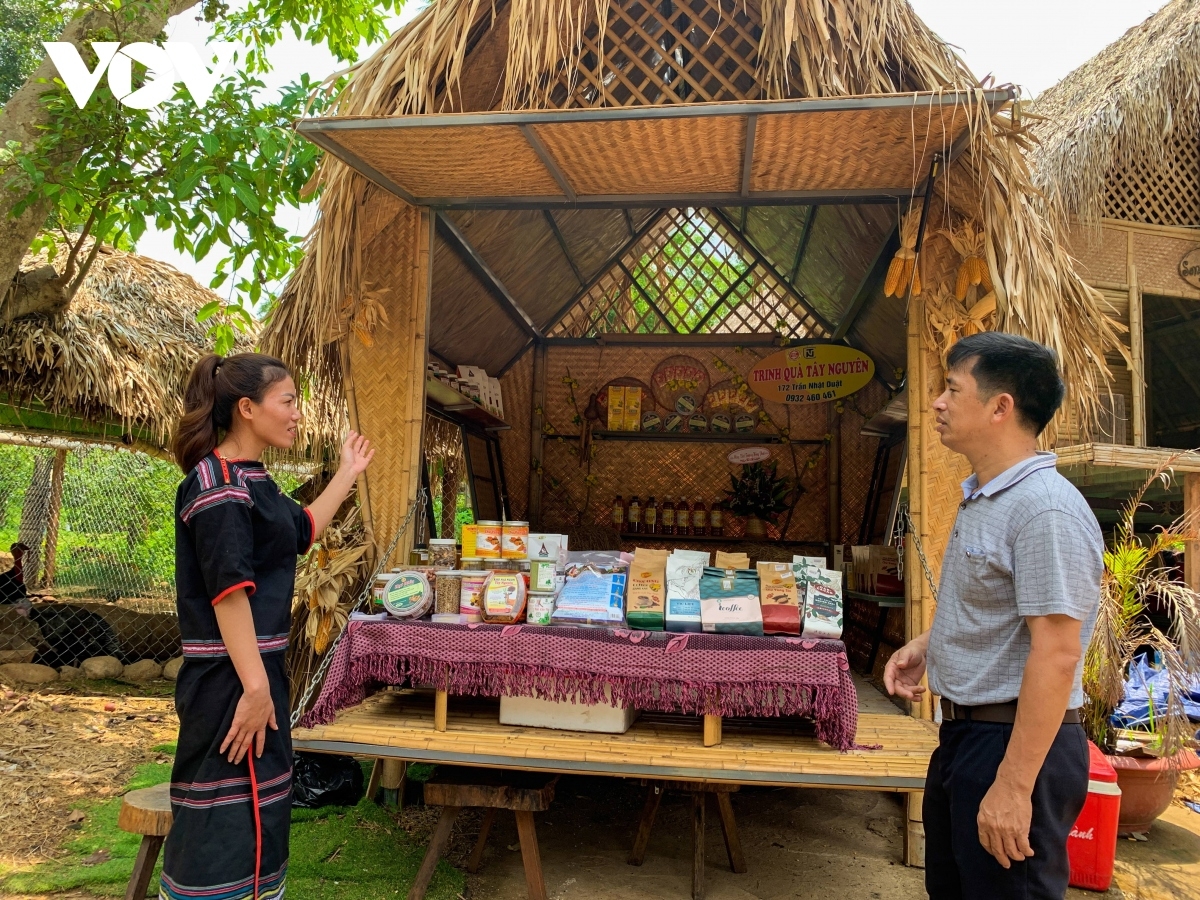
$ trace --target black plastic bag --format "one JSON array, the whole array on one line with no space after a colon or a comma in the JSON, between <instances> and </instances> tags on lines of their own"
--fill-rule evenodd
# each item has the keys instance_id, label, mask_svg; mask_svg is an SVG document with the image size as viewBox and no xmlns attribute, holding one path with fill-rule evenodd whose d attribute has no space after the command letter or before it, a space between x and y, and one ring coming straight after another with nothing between
<instances>
[{"instance_id":1,"label":"black plastic bag","mask_svg":"<svg viewBox=\"0 0 1200 900\"><path fill-rule=\"evenodd\" d=\"M355 806L363 797L365 792L364 779L361 764L354 757L296 752L294 758L292 806L313 809L329 806Z\"/></svg>"}]
</instances>

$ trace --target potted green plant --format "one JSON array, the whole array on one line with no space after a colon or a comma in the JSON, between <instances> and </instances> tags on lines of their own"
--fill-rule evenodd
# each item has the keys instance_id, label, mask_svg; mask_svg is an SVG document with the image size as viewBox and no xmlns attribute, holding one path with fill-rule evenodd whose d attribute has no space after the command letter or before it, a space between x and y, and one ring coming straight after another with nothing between
<instances>
[{"instance_id":1,"label":"potted green plant","mask_svg":"<svg viewBox=\"0 0 1200 900\"><path fill-rule=\"evenodd\" d=\"M796 487L790 479L778 475L776 462L772 461L768 463L759 462L743 465L741 476L731 474L732 489L724 491L728 498L728 507L734 514L744 518L746 537L760 540L767 537L766 524L775 522L779 514L790 508L795 502Z\"/></svg>"},{"instance_id":2,"label":"potted green plant","mask_svg":"<svg viewBox=\"0 0 1200 900\"><path fill-rule=\"evenodd\" d=\"M1083 676L1085 703L1082 712L1087 736L1106 753L1117 772L1122 794L1120 830L1144 833L1170 803L1179 772L1200 764L1191 748L1197 726L1189 721L1181 700L1200 676L1200 594L1172 578L1170 569L1161 564L1163 554L1194 534L1200 522L1200 510L1194 510L1149 535L1135 532L1135 518L1148 489L1155 483L1171 484L1171 459L1153 474L1123 508L1111 544L1105 552L1105 566L1097 624L1085 656ZM1165 669L1169 687L1163 698L1150 697L1150 724L1136 732L1121 735L1112 724L1112 714L1124 698L1126 681L1136 657L1148 650L1157 651ZM1165 630L1158 628L1147 614L1152 606L1168 618Z\"/></svg>"}]
</instances>

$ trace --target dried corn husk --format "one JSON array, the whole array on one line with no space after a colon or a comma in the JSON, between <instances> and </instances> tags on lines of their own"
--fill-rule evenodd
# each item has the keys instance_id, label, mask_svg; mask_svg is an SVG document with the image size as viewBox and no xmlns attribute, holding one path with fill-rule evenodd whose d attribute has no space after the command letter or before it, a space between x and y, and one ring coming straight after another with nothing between
<instances>
[{"instance_id":1,"label":"dried corn husk","mask_svg":"<svg viewBox=\"0 0 1200 900\"><path fill-rule=\"evenodd\" d=\"M971 287L979 287L979 294L986 294L992 291L993 285L984 256L986 252L984 244L985 238L982 228L977 229L972 221L966 221L957 229L948 229L940 232L945 236L962 259L958 270L955 291L956 298L960 301L968 300L968 293Z\"/></svg>"},{"instance_id":2,"label":"dried corn husk","mask_svg":"<svg viewBox=\"0 0 1200 900\"><path fill-rule=\"evenodd\" d=\"M368 544L362 541L362 534L355 509L341 525L328 527L296 573L296 603L306 615L303 631L304 637L316 655L322 655L348 620L349 605L354 599L353 590L366 574Z\"/></svg>"},{"instance_id":3,"label":"dried corn husk","mask_svg":"<svg viewBox=\"0 0 1200 900\"><path fill-rule=\"evenodd\" d=\"M946 283L942 283L926 294L924 301L928 339L938 350L944 362L951 347L961 338L993 329L996 321L997 299L995 292L990 292L968 306L959 300Z\"/></svg>"},{"instance_id":4,"label":"dried corn husk","mask_svg":"<svg viewBox=\"0 0 1200 900\"><path fill-rule=\"evenodd\" d=\"M885 281L884 296L904 296L908 293L911 281L911 294L918 297L921 293L921 282L917 262L916 245L920 222L920 208L915 206L902 220L900 231L901 246L894 256L889 268Z\"/></svg>"}]
</instances>

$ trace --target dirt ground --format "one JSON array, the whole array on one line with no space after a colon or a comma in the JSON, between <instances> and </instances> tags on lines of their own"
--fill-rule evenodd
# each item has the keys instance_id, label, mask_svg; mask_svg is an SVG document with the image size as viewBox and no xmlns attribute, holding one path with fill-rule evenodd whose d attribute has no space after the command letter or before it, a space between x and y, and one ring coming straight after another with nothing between
<instances>
[{"instance_id":1,"label":"dirt ground","mask_svg":"<svg viewBox=\"0 0 1200 900\"><path fill-rule=\"evenodd\" d=\"M118 794L136 765L159 757L152 748L175 741L176 722L169 699L63 693L64 687L32 694L0 687L0 863L24 863L53 856L72 828L70 805L82 798L102 798ZM902 866L903 814L900 795L863 791L745 788L731 797L749 869L742 876L730 872L714 802L708 806L705 850L707 894L711 900L839 897L848 900L924 898L922 870ZM547 890L552 900L642 900L690 896L692 802L685 795L667 794L659 810L644 864L636 868L625 863L646 790L635 780L563 777L553 807L537 819ZM1118 846L1117 887L1104 896L1148 900L1200 897L1200 815L1178 804L1156 822L1147 842L1122 841ZM526 896L515 824L510 816L497 817L480 874L467 878L469 900L517 900ZM478 831L480 815L473 811L460 817L448 855L450 863L463 867ZM401 824L416 840L426 841L436 822L436 810L413 807L405 811ZM88 893L55 894L53 900L90 900ZM1072 890L1072 900L1102 895ZM1181 793L1197 790L1194 781Z\"/></svg>"}]
</instances>

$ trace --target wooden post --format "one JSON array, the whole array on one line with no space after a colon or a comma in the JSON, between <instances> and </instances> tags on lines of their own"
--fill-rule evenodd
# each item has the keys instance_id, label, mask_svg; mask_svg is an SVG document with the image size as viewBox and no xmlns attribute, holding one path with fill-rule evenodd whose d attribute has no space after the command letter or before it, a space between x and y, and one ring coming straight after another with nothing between
<instances>
[{"instance_id":1,"label":"wooden post","mask_svg":"<svg viewBox=\"0 0 1200 900\"><path fill-rule=\"evenodd\" d=\"M1193 528L1184 544L1184 575L1187 586L1195 591L1200 591L1200 529ZM1184 473L1184 515L1194 520L1200 517L1200 473Z\"/></svg>"},{"instance_id":2,"label":"wooden post","mask_svg":"<svg viewBox=\"0 0 1200 900\"><path fill-rule=\"evenodd\" d=\"M693 900L703 900L705 893L705 880L704 876L705 856L705 831L706 793L700 789L693 793L693 849L692 896Z\"/></svg>"},{"instance_id":3,"label":"wooden post","mask_svg":"<svg viewBox=\"0 0 1200 900\"><path fill-rule=\"evenodd\" d=\"M530 469L528 493L528 519L532 528L537 531L541 531L542 477L542 468L544 452L544 414L547 349L545 343L539 340L534 345L533 354L531 430L530 451Z\"/></svg>"},{"instance_id":4,"label":"wooden post","mask_svg":"<svg viewBox=\"0 0 1200 900\"><path fill-rule=\"evenodd\" d=\"M64 472L67 453L67 449L58 449L55 453L51 471L50 487L43 574L41 584L45 587L53 587L56 571L56 554L60 520Z\"/></svg>"},{"instance_id":5,"label":"wooden post","mask_svg":"<svg viewBox=\"0 0 1200 900\"><path fill-rule=\"evenodd\" d=\"M709 715L705 715L703 727L703 742L705 747L715 746L721 743L722 739L722 718L719 716Z\"/></svg>"},{"instance_id":6,"label":"wooden post","mask_svg":"<svg viewBox=\"0 0 1200 900\"><path fill-rule=\"evenodd\" d=\"M376 761L376 768L380 771L379 783L384 792L383 800L385 805L402 806L403 796L406 779L407 762L393 758L384 758ZM376 778L373 772L372 781Z\"/></svg>"},{"instance_id":7,"label":"wooden post","mask_svg":"<svg viewBox=\"0 0 1200 900\"><path fill-rule=\"evenodd\" d=\"M906 795L906 825L904 845L905 865L923 868L925 864L925 841L922 806L923 802L923 792L911 792Z\"/></svg>"},{"instance_id":8,"label":"wooden post","mask_svg":"<svg viewBox=\"0 0 1200 900\"><path fill-rule=\"evenodd\" d=\"M827 421L827 428L830 436L827 452L828 494L828 541L831 556L835 545L842 542L840 469L841 457L841 409L842 405L840 401L833 401L828 404Z\"/></svg>"},{"instance_id":9,"label":"wooden post","mask_svg":"<svg viewBox=\"0 0 1200 900\"><path fill-rule=\"evenodd\" d=\"M925 426L928 389L923 334L924 309L921 297L911 297L907 325L908 452L907 461L909 512L914 529L924 544L927 535L924 475L926 463ZM928 618L932 619L932 601L916 547L916 539L911 534L906 537L905 567L906 601L906 640L911 640L921 634L927 626L926 606L930 608ZM910 704L910 712L914 717L932 719L932 705L927 691L920 702Z\"/></svg>"},{"instance_id":10,"label":"wooden post","mask_svg":"<svg viewBox=\"0 0 1200 900\"><path fill-rule=\"evenodd\" d=\"M434 725L435 731L443 732L447 731L448 700L448 695L446 691L439 690L435 692L434 715Z\"/></svg>"}]
</instances>

